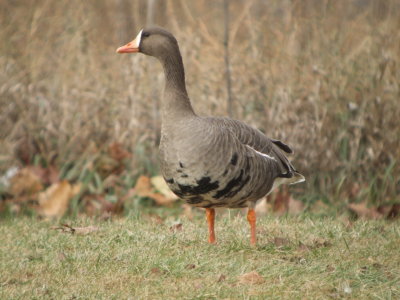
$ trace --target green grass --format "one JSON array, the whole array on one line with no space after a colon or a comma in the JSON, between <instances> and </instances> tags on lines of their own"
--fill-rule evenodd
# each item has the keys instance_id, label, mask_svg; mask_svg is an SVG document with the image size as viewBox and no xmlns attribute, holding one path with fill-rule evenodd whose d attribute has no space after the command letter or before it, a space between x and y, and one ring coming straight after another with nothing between
<instances>
[{"instance_id":1,"label":"green grass","mask_svg":"<svg viewBox=\"0 0 400 300\"><path fill-rule=\"evenodd\" d=\"M206 244L207 230L202 214L196 213L193 222L183 218L181 231L174 232L169 229L178 219L168 216L163 224L157 224L152 217L128 217L106 222L87 219L63 220L71 226L99 226L99 231L86 235L64 233L51 227L59 224L28 218L8 219L0 222L0 299L7 299L236 299L321 299L346 297L356 299L400 299L400 230L399 223L382 221L358 221L348 226L338 219L311 217L307 216L280 218L271 217L261 218L258 223L258 247L252 248L249 244L247 221L233 211L229 214L217 214L216 230L218 243L214 245ZM247 284L240 281L241 275L255 270L266 280L260 284ZM307 246L299 247L300 243Z\"/></svg>"}]
</instances>

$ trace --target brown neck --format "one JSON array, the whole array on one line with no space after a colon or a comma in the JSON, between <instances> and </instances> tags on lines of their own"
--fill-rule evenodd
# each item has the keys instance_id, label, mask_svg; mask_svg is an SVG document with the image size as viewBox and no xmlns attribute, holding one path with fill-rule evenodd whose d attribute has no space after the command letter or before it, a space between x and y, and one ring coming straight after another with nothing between
<instances>
[{"instance_id":1,"label":"brown neck","mask_svg":"<svg viewBox=\"0 0 400 300\"><path fill-rule=\"evenodd\" d=\"M165 55L160 58L164 71L165 77L165 82L164 97L162 105L163 122L169 120L169 119L173 121L181 117L192 116L194 113L186 90L184 68L181 55L180 54L178 46L175 47L177 48L172 51L167 51Z\"/></svg>"}]
</instances>

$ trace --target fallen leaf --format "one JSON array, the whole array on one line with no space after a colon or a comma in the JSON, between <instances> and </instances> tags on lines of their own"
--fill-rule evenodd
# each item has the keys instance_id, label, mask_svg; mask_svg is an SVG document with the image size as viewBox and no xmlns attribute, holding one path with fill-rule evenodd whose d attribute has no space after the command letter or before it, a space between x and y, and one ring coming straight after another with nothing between
<instances>
[{"instance_id":1,"label":"fallen leaf","mask_svg":"<svg viewBox=\"0 0 400 300\"><path fill-rule=\"evenodd\" d=\"M292 256L294 257L290 257L289 261L301 264L303 264L307 262L306 259L300 256Z\"/></svg>"},{"instance_id":2,"label":"fallen leaf","mask_svg":"<svg viewBox=\"0 0 400 300\"><path fill-rule=\"evenodd\" d=\"M318 238L313 241L314 247L315 248L328 247L332 246L332 243L329 241L322 239Z\"/></svg>"},{"instance_id":3,"label":"fallen leaf","mask_svg":"<svg viewBox=\"0 0 400 300\"><path fill-rule=\"evenodd\" d=\"M59 171L57 167L53 165L51 165L45 168L40 166L34 166L32 165L27 167L30 171L40 178L40 180L43 184L48 185L55 183L59 181Z\"/></svg>"},{"instance_id":4,"label":"fallen leaf","mask_svg":"<svg viewBox=\"0 0 400 300\"><path fill-rule=\"evenodd\" d=\"M155 267L151 269L150 272L151 274L156 275L161 275L166 273L167 272L162 270L159 268Z\"/></svg>"},{"instance_id":5,"label":"fallen leaf","mask_svg":"<svg viewBox=\"0 0 400 300\"><path fill-rule=\"evenodd\" d=\"M281 215L285 214L288 210L290 195L287 189L283 187L282 187L274 193L269 196L268 197L272 196L271 197L272 200L273 198L273 210L275 214Z\"/></svg>"},{"instance_id":6,"label":"fallen leaf","mask_svg":"<svg viewBox=\"0 0 400 300\"><path fill-rule=\"evenodd\" d=\"M167 198L171 200L177 200L178 198L169 188L164 179L162 176L155 176L150 179L151 183L155 189Z\"/></svg>"},{"instance_id":7,"label":"fallen leaf","mask_svg":"<svg viewBox=\"0 0 400 300\"><path fill-rule=\"evenodd\" d=\"M108 151L109 155L114 159L120 162L123 160L132 156L132 154L125 149L123 148L122 144L117 142L114 142L109 146Z\"/></svg>"},{"instance_id":8,"label":"fallen leaf","mask_svg":"<svg viewBox=\"0 0 400 300\"><path fill-rule=\"evenodd\" d=\"M175 224L170 227L170 231L175 232L182 231L183 229L183 225L180 223L176 224Z\"/></svg>"},{"instance_id":9,"label":"fallen leaf","mask_svg":"<svg viewBox=\"0 0 400 300\"><path fill-rule=\"evenodd\" d=\"M309 246L306 245L301 242L299 242L298 250L301 251L309 251L311 250Z\"/></svg>"},{"instance_id":10,"label":"fallen leaf","mask_svg":"<svg viewBox=\"0 0 400 300\"><path fill-rule=\"evenodd\" d=\"M111 202L111 200L107 200L104 194L98 194L96 195L86 195L83 199L83 203L85 203L85 210L87 214L92 216L96 215L97 216L101 216L101 218L106 219L110 218L111 216L118 215L122 213L124 209L124 203L127 198L123 197L116 197L116 202Z\"/></svg>"},{"instance_id":11,"label":"fallen leaf","mask_svg":"<svg viewBox=\"0 0 400 300\"><path fill-rule=\"evenodd\" d=\"M151 181L149 177L143 175L138 178L138 179L134 188L136 194L142 197L148 197L152 199L159 205L169 205L173 203L176 199L168 198L162 194L160 193L153 192L152 189Z\"/></svg>"},{"instance_id":12,"label":"fallen leaf","mask_svg":"<svg viewBox=\"0 0 400 300\"><path fill-rule=\"evenodd\" d=\"M51 229L59 230L64 233L68 233L80 235L86 235L95 232L99 230L99 228L94 226L80 227L73 227L67 224L62 224L62 226L51 227L53 228Z\"/></svg>"},{"instance_id":13,"label":"fallen leaf","mask_svg":"<svg viewBox=\"0 0 400 300\"><path fill-rule=\"evenodd\" d=\"M336 270L336 268L330 265L327 265L326 268L327 273L328 272L332 272Z\"/></svg>"},{"instance_id":14,"label":"fallen leaf","mask_svg":"<svg viewBox=\"0 0 400 300\"><path fill-rule=\"evenodd\" d=\"M217 282L220 283L226 280L226 276L223 274L221 274L218 279Z\"/></svg>"},{"instance_id":15,"label":"fallen leaf","mask_svg":"<svg viewBox=\"0 0 400 300\"><path fill-rule=\"evenodd\" d=\"M348 207L352 213L353 212L357 217L359 217L367 219L379 219L383 217L384 216L380 213L379 213L377 209L373 207L368 208L366 202L361 202L363 203L349 203Z\"/></svg>"},{"instance_id":16,"label":"fallen leaf","mask_svg":"<svg viewBox=\"0 0 400 300\"><path fill-rule=\"evenodd\" d=\"M260 284L264 282L265 280L258 272L254 271L251 272L247 273L246 273L240 276L239 277L239 283L244 284Z\"/></svg>"},{"instance_id":17,"label":"fallen leaf","mask_svg":"<svg viewBox=\"0 0 400 300\"><path fill-rule=\"evenodd\" d=\"M137 179L134 189L137 195L144 197L148 196L152 191L151 192L151 187L150 178L146 176L142 175Z\"/></svg>"},{"instance_id":18,"label":"fallen leaf","mask_svg":"<svg viewBox=\"0 0 400 300\"><path fill-rule=\"evenodd\" d=\"M283 186L271 194L267 198L267 202L272 203L273 205L273 212L278 215L282 215L286 213L297 214L301 213L304 209L304 204L302 201L294 199L291 195L287 187Z\"/></svg>"},{"instance_id":19,"label":"fallen leaf","mask_svg":"<svg viewBox=\"0 0 400 300\"><path fill-rule=\"evenodd\" d=\"M85 227L74 227L75 232L73 233L80 235L85 235L90 234L99 230L99 228L94 226L89 226Z\"/></svg>"},{"instance_id":20,"label":"fallen leaf","mask_svg":"<svg viewBox=\"0 0 400 300\"><path fill-rule=\"evenodd\" d=\"M392 208L389 212L386 217L389 219L394 219L398 217L399 217L400 213L400 204L393 204Z\"/></svg>"},{"instance_id":21,"label":"fallen leaf","mask_svg":"<svg viewBox=\"0 0 400 300\"><path fill-rule=\"evenodd\" d=\"M69 201L72 197L79 193L80 189L80 185L71 185L68 181L64 180L62 182L56 183L52 185L44 191L40 193L38 198L39 202L38 213L42 216L49 218L54 217L59 217L63 216L66 211L68 207Z\"/></svg>"},{"instance_id":22,"label":"fallen leaf","mask_svg":"<svg viewBox=\"0 0 400 300\"><path fill-rule=\"evenodd\" d=\"M23 168L14 175L10 180L10 188L9 192L13 195L15 199L29 200L30 199L21 196L28 196L36 197L37 193L43 189L43 186L38 176L28 168Z\"/></svg>"},{"instance_id":23,"label":"fallen leaf","mask_svg":"<svg viewBox=\"0 0 400 300\"><path fill-rule=\"evenodd\" d=\"M163 194L157 193L150 193L146 196L152 199L159 205L168 206L166 205L170 205L176 200L165 197Z\"/></svg>"},{"instance_id":24,"label":"fallen leaf","mask_svg":"<svg viewBox=\"0 0 400 300\"><path fill-rule=\"evenodd\" d=\"M273 242L276 247L280 247L289 245L290 243L290 241L288 239L280 237L275 237Z\"/></svg>"},{"instance_id":25,"label":"fallen leaf","mask_svg":"<svg viewBox=\"0 0 400 300\"><path fill-rule=\"evenodd\" d=\"M194 264L188 264L185 266L185 269L191 270L189 269L195 269L196 267L196 265Z\"/></svg>"}]
</instances>

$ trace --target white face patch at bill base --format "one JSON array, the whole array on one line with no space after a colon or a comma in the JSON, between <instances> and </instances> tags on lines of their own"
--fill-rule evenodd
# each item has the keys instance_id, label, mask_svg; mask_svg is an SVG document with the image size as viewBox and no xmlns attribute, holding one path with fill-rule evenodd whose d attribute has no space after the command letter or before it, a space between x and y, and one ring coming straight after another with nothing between
<instances>
[{"instance_id":1,"label":"white face patch at bill base","mask_svg":"<svg viewBox=\"0 0 400 300\"><path fill-rule=\"evenodd\" d=\"M141 40L141 35L142 37L143 28L138 34L136 38L134 39L135 45L133 45L133 47L138 48L139 48Z\"/></svg>"}]
</instances>

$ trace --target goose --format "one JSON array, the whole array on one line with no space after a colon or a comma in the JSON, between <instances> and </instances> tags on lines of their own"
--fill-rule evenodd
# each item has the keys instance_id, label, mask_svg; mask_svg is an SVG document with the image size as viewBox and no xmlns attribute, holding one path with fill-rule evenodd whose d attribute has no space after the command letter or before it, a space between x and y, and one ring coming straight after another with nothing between
<instances>
[{"instance_id":1,"label":"goose","mask_svg":"<svg viewBox=\"0 0 400 300\"><path fill-rule=\"evenodd\" d=\"M216 242L214 229L215 209L219 207L236 208L248 208L247 217L250 227L250 245L256 245L256 221L255 206L257 201L268 194L275 188L282 184L293 184L305 181L305 177L298 172L284 155L292 153L292 149L282 141L269 138L260 131L240 121L225 117L210 117L197 115L194 111L186 89L184 66L176 38L168 31L159 27L142 28L134 40L116 50L117 53L140 53L155 57L162 65L165 77L165 83L161 108L162 121L159 151L159 157L161 173L170 189L179 197L190 205L201 208L205 208L209 235L208 242L212 244Z\"/></svg>"}]
</instances>

